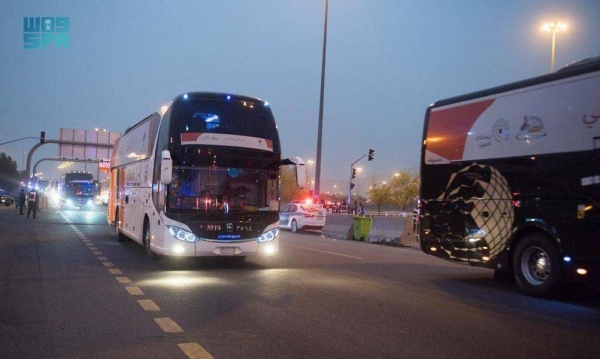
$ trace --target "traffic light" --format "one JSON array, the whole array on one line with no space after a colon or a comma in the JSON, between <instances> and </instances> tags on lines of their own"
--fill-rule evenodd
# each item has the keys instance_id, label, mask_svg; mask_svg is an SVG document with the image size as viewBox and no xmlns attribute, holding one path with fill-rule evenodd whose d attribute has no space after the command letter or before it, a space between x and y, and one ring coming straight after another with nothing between
<instances>
[{"instance_id":1,"label":"traffic light","mask_svg":"<svg viewBox=\"0 0 600 359\"><path fill-rule=\"evenodd\" d=\"M357 170L354 168L352 168L352 177L350 178L354 179L355 178L357 174Z\"/></svg>"},{"instance_id":2,"label":"traffic light","mask_svg":"<svg viewBox=\"0 0 600 359\"><path fill-rule=\"evenodd\" d=\"M41 131L40 138L40 144L44 144L45 142L45 131Z\"/></svg>"},{"instance_id":3,"label":"traffic light","mask_svg":"<svg viewBox=\"0 0 600 359\"><path fill-rule=\"evenodd\" d=\"M355 184L351 182L350 185L350 189L353 189L355 186Z\"/></svg>"},{"instance_id":4,"label":"traffic light","mask_svg":"<svg viewBox=\"0 0 600 359\"><path fill-rule=\"evenodd\" d=\"M374 151L373 149L369 149L368 157L368 161L369 161L373 160L374 156Z\"/></svg>"}]
</instances>

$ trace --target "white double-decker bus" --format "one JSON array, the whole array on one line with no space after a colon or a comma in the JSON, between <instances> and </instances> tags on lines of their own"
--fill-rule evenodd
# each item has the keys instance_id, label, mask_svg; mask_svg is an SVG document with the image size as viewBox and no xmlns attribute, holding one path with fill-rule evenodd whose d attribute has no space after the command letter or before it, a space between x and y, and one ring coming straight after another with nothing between
<instances>
[{"instance_id":1,"label":"white double-decker bus","mask_svg":"<svg viewBox=\"0 0 600 359\"><path fill-rule=\"evenodd\" d=\"M130 128L116 141L112 155L108 222L115 227L116 238L120 241L129 238L143 245L149 257L154 258L160 255L173 256L219 256L236 257L276 255L279 243L279 201L280 167L284 165L296 165L298 185L304 187L306 179L304 163L300 158L282 160L278 130L268 103L256 98L229 94L209 93L188 93L179 96Z\"/></svg>"}]
</instances>

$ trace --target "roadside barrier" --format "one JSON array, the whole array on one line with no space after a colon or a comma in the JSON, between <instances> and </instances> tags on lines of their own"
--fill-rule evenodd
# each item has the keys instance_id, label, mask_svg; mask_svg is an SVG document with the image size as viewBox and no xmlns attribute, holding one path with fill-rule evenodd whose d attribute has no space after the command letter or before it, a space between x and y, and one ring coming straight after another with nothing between
<instances>
[{"instance_id":1,"label":"roadside barrier","mask_svg":"<svg viewBox=\"0 0 600 359\"><path fill-rule=\"evenodd\" d=\"M368 236L368 241L372 243L380 243L398 246L400 245L400 239L405 227L405 218L401 217L395 217L373 216L371 229Z\"/></svg>"},{"instance_id":2,"label":"roadside barrier","mask_svg":"<svg viewBox=\"0 0 600 359\"><path fill-rule=\"evenodd\" d=\"M338 239L342 239L351 240L353 237L354 229L353 216L345 214L331 214L327 213L325 224L322 230L322 236Z\"/></svg>"},{"instance_id":3,"label":"roadside barrier","mask_svg":"<svg viewBox=\"0 0 600 359\"><path fill-rule=\"evenodd\" d=\"M418 224L414 222L414 216L406 216L405 223L405 228L400 238L400 246L418 247L419 245L418 237L419 231Z\"/></svg>"}]
</instances>

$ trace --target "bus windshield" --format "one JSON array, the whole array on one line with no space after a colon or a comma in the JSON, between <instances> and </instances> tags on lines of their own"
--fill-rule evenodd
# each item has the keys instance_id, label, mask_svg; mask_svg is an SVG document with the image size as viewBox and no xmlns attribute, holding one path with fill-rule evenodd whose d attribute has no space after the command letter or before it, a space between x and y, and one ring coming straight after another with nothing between
<instances>
[{"instance_id":1,"label":"bus windshield","mask_svg":"<svg viewBox=\"0 0 600 359\"><path fill-rule=\"evenodd\" d=\"M167 212L175 213L188 212L223 213L247 211L278 211L277 192L277 184L278 178L277 171L260 169L197 167L175 167L173 173L173 179L168 188Z\"/></svg>"},{"instance_id":2,"label":"bus windshield","mask_svg":"<svg viewBox=\"0 0 600 359\"><path fill-rule=\"evenodd\" d=\"M159 142L169 149L173 162L173 180L168 186L166 206L167 213L202 213L211 214L250 211L278 211L278 178L280 158L280 146L275 122L270 109L255 100L243 98L230 100L201 96L177 101L172 105L172 112L164 125L169 128L168 137Z\"/></svg>"},{"instance_id":3,"label":"bus windshield","mask_svg":"<svg viewBox=\"0 0 600 359\"><path fill-rule=\"evenodd\" d=\"M94 192L94 188L93 184L89 183L79 183L75 182L68 185L67 185L64 191L66 196L92 196Z\"/></svg>"}]
</instances>

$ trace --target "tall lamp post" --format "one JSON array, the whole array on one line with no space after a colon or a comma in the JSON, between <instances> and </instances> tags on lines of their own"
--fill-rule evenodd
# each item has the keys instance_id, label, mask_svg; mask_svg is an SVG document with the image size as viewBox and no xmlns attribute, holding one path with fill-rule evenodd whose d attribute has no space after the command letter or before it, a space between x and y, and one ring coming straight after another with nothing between
<instances>
[{"instance_id":1,"label":"tall lamp post","mask_svg":"<svg viewBox=\"0 0 600 359\"><path fill-rule=\"evenodd\" d=\"M324 96L325 71L326 57L327 24L328 14L328 0L326 0L325 9L324 34L323 42L322 65L321 83L320 92L320 103L319 110L318 131L317 144L316 163L315 178L314 195L318 200L320 193L321 158L322 134L323 118Z\"/></svg>"},{"instance_id":2,"label":"tall lamp post","mask_svg":"<svg viewBox=\"0 0 600 359\"><path fill-rule=\"evenodd\" d=\"M549 23L545 23L542 28L545 31L550 32L552 33L552 37L551 60L551 72L554 72L555 68L555 54L556 32L559 31L565 31L567 27L567 24L559 22L553 22Z\"/></svg>"},{"instance_id":3,"label":"tall lamp post","mask_svg":"<svg viewBox=\"0 0 600 359\"><path fill-rule=\"evenodd\" d=\"M313 189L313 184L314 182L312 178L312 167L315 162L314 160L310 159L306 162L308 162L309 168L308 174L309 178L309 190L312 191Z\"/></svg>"}]
</instances>

